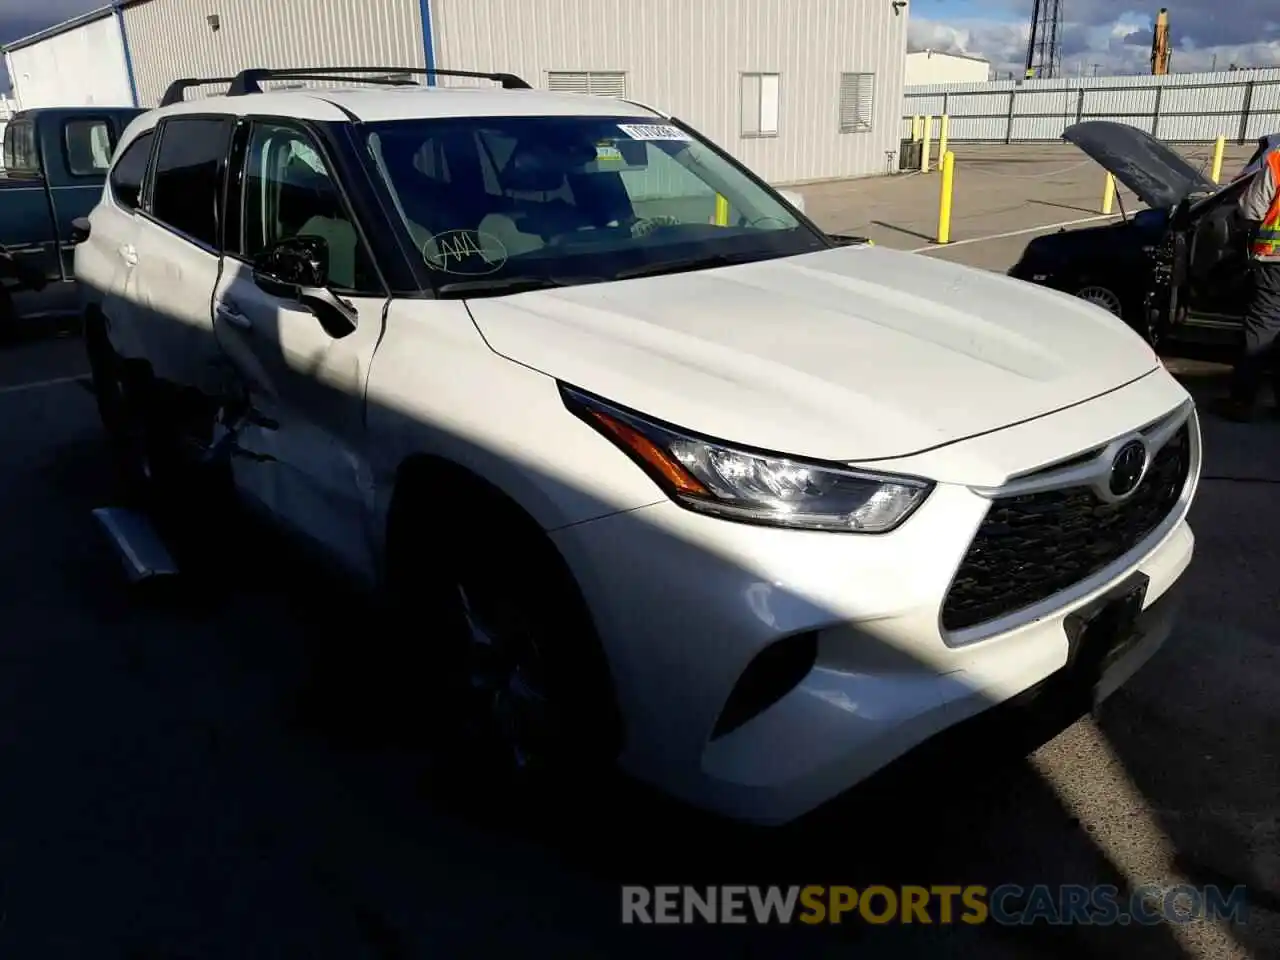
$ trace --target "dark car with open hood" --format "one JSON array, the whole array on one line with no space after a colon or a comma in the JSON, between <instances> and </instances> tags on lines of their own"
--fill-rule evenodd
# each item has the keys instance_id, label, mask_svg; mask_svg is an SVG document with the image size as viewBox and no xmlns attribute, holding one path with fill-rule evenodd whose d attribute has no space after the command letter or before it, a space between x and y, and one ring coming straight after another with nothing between
<instances>
[{"instance_id":1,"label":"dark car with open hood","mask_svg":"<svg viewBox=\"0 0 1280 960\"><path fill-rule=\"evenodd\" d=\"M1230 182L1221 186L1168 145L1136 127L1108 121L1089 121L1068 127L1062 136L1102 166L1137 197L1144 207L1132 211L1121 208L1121 220L1100 226L1045 235L1032 239L1008 275L1084 298L1123 318L1152 343L1164 338L1215 340L1233 337L1239 328L1248 297L1246 236L1235 216L1236 203L1269 149L1280 143L1280 134L1260 138L1253 156Z\"/></svg>"}]
</instances>

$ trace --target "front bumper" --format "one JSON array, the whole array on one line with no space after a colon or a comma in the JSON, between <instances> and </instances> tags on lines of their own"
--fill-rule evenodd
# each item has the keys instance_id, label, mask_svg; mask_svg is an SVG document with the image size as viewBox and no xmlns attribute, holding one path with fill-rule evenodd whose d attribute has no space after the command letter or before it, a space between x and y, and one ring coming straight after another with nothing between
<instances>
[{"instance_id":1,"label":"front bumper","mask_svg":"<svg viewBox=\"0 0 1280 960\"><path fill-rule=\"evenodd\" d=\"M1007 270L1007 275L1012 278L1039 285L1057 287L1054 282L1057 272L1046 265L1030 263L1019 261Z\"/></svg>"},{"instance_id":2,"label":"front bumper","mask_svg":"<svg viewBox=\"0 0 1280 960\"><path fill-rule=\"evenodd\" d=\"M703 516L666 502L561 530L552 535L577 576L593 612L612 668L628 739L621 763L630 773L690 802L731 817L762 823L784 823L837 796L929 737L1037 685L1066 665L1069 651L1065 619L1139 570L1149 578L1141 640L1105 672L1096 692L1104 697L1126 680L1167 638L1174 614L1170 604L1156 605L1190 563L1195 538L1185 520L1199 467L1198 439L1190 478L1178 507L1146 540L1109 567L1018 624L1001 619L998 632L957 645L938 624L942 601L991 501L967 486L944 482L899 530L884 536L839 535L738 524ZM785 638L808 632L817 633L817 661L789 692L733 731L713 737L718 716L756 654ZM1089 419L1104 420L1126 405L1112 397ZM1115 435L1140 425L1126 422Z\"/></svg>"}]
</instances>

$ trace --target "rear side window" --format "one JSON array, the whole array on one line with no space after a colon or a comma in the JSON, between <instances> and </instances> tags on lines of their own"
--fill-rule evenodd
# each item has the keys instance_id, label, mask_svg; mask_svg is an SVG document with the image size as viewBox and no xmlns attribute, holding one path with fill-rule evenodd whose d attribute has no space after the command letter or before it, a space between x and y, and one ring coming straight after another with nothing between
<instances>
[{"instance_id":1,"label":"rear side window","mask_svg":"<svg viewBox=\"0 0 1280 960\"><path fill-rule=\"evenodd\" d=\"M28 120L9 123L4 132L3 166L9 174L31 174L39 172L40 166L37 148L34 124Z\"/></svg>"},{"instance_id":2,"label":"rear side window","mask_svg":"<svg viewBox=\"0 0 1280 960\"><path fill-rule=\"evenodd\" d=\"M135 139L124 151L116 163L109 176L110 189L113 197L118 204L130 210L139 208L143 182L151 151L154 135L153 131L147 131Z\"/></svg>"},{"instance_id":3,"label":"rear side window","mask_svg":"<svg viewBox=\"0 0 1280 960\"><path fill-rule=\"evenodd\" d=\"M108 120L101 118L70 120L64 126L64 142L69 172L77 176L89 176L100 175L109 167L114 140Z\"/></svg>"},{"instance_id":4,"label":"rear side window","mask_svg":"<svg viewBox=\"0 0 1280 960\"><path fill-rule=\"evenodd\" d=\"M194 240L210 247L217 247L222 174L233 129L232 119L193 118L168 120L163 124L151 197L150 214L158 220Z\"/></svg>"}]
</instances>

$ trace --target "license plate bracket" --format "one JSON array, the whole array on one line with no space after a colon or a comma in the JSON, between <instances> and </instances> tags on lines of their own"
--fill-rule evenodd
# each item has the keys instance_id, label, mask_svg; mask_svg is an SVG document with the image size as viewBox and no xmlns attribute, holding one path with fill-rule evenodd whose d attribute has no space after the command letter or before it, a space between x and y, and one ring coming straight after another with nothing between
<instances>
[{"instance_id":1,"label":"license plate bracket","mask_svg":"<svg viewBox=\"0 0 1280 960\"><path fill-rule=\"evenodd\" d=\"M1142 573L1137 573L1092 603L1068 616L1064 624L1069 646L1067 672L1075 683L1090 689L1097 684L1106 670L1130 649L1140 637L1138 621L1144 607L1150 578Z\"/></svg>"}]
</instances>

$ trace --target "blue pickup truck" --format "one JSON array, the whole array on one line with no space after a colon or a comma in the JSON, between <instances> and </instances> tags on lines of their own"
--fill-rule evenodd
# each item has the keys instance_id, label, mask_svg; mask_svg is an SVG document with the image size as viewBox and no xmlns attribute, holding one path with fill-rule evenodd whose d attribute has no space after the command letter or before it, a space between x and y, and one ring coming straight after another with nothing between
<instances>
[{"instance_id":1,"label":"blue pickup truck","mask_svg":"<svg viewBox=\"0 0 1280 960\"><path fill-rule=\"evenodd\" d=\"M25 110L14 115L5 127L0 175L0 338L15 322L10 292L22 289L39 289L48 283L71 280L73 264L72 225L75 219L87 216L98 201L114 147L125 127L142 110L122 107L80 107Z\"/></svg>"}]
</instances>

